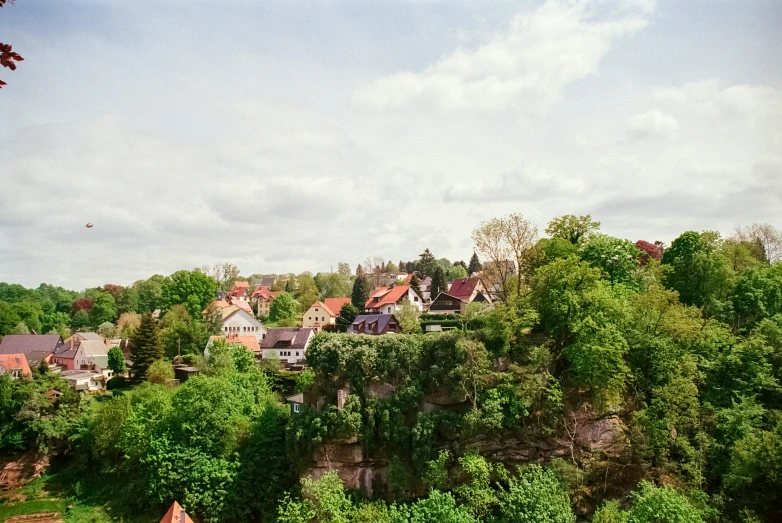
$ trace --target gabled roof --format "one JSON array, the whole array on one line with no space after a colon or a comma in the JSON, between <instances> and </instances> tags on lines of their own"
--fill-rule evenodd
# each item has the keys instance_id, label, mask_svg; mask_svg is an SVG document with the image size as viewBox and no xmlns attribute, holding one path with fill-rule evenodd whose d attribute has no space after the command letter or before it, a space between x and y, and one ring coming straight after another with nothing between
<instances>
[{"instance_id":1,"label":"gabled roof","mask_svg":"<svg viewBox=\"0 0 782 523\"><path fill-rule=\"evenodd\" d=\"M79 351L85 356L99 356L108 354L108 348L104 341L89 340L85 340L80 343L79 347Z\"/></svg>"},{"instance_id":2,"label":"gabled roof","mask_svg":"<svg viewBox=\"0 0 782 523\"><path fill-rule=\"evenodd\" d=\"M228 301L224 300L220 299L222 300L217 300L213 302L202 311L203 315L209 312L210 308L214 307L216 310L220 310L230 306L231 305Z\"/></svg>"},{"instance_id":3,"label":"gabled roof","mask_svg":"<svg viewBox=\"0 0 782 523\"><path fill-rule=\"evenodd\" d=\"M237 306L233 305L228 305L230 306L220 308L221 316L222 321L224 321L233 314L238 311L242 309Z\"/></svg>"},{"instance_id":4,"label":"gabled roof","mask_svg":"<svg viewBox=\"0 0 782 523\"><path fill-rule=\"evenodd\" d=\"M261 349L282 348L295 348L302 349L306 348L310 338L314 333L313 329L309 328L299 328L270 328L261 343ZM290 344L278 345L281 342L290 342Z\"/></svg>"},{"instance_id":5,"label":"gabled roof","mask_svg":"<svg viewBox=\"0 0 782 523\"><path fill-rule=\"evenodd\" d=\"M314 308L318 308L322 309L330 316L336 316L336 314L328 307L322 302L320 301L316 301L311 305L310 309Z\"/></svg>"},{"instance_id":6,"label":"gabled roof","mask_svg":"<svg viewBox=\"0 0 782 523\"><path fill-rule=\"evenodd\" d=\"M481 280L477 277L472 277L470 278L461 278L453 280L451 286L448 290L447 294L452 297L465 301L469 300Z\"/></svg>"},{"instance_id":7,"label":"gabled roof","mask_svg":"<svg viewBox=\"0 0 782 523\"><path fill-rule=\"evenodd\" d=\"M104 339L102 336L94 332L76 332L70 337L65 340L66 342L71 338L80 338L86 340L92 340L103 341Z\"/></svg>"},{"instance_id":8,"label":"gabled roof","mask_svg":"<svg viewBox=\"0 0 782 523\"><path fill-rule=\"evenodd\" d=\"M215 341L213 340L223 339L230 343L235 343L242 344L250 350L256 353L261 351L260 346L256 337L254 336L232 336L221 336L217 335L215 336L210 336L210 340Z\"/></svg>"},{"instance_id":9,"label":"gabled roof","mask_svg":"<svg viewBox=\"0 0 782 523\"><path fill-rule=\"evenodd\" d=\"M252 314L252 310L250 305L247 301L238 299L232 301L232 305L238 306L240 308L246 311L247 312Z\"/></svg>"},{"instance_id":10,"label":"gabled roof","mask_svg":"<svg viewBox=\"0 0 782 523\"><path fill-rule=\"evenodd\" d=\"M411 289L411 285L399 285L392 287L377 287L370 296L365 305L365 308L376 308L384 305L397 303L400 300L407 295L408 290Z\"/></svg>"},{"instance_id":11,"label":"gabled roof","mask_svg":"<svg viewBox=\"0 0 782 523\"><path fill-rule=\"evenodd\" d=\"M32 373L26 357L24 354L0 354L0 375L15 370L19 370L21 374L32 378Z\"/></svg>"},{"instance_id":12,"label":"gabled roof","mask_svg":"<svg viewBox=\"0 0 782 523\"><path fill-rule=\"evenodd\" d=\"M237 281L233 283L235 284L234 285L233 289L245 288L249 288L250 284L246 281Z\"/></svg>"},{"instance_id":13,"label":"gabled roof","mask_svg":"<svg viewBox=\"0 0 782 523\"><path fill-rule=\"evenodd\" d=\"M279 291L271 292L268 286L258 286L252 294L252 298L261 298L265 300L271 299L276 297L279 295Z\"/></svg>"},{"instance_id":14,"label":"gabled roof","mask_svg":"<svg viewBox=\"0 0 782 523\"><path fill-rule=\"evenodd\" d=\"M272 287L278 279L275 277L265 277L260 280L259 286L262 287Z\"/></svg>"},{"instance_id":15,"label":"gabled roof","mask_svg":"<svg viewBox=\"0 0 782 523\"><path fill-rule=\"evenodd\" d=\"M16 353L27 354L33 352L53 353L61 347L63 343L62 339L60 335L5 335L0 343L0 354L18 354Z\"/></svg>"},{"instance_id":16,"label":"gabled roof","mask_svg":"<svg viewBox=\"0 0 782 523\"><path fill-rule=\"evenodd\" d=\"M192 519L185 513L184 521L180 520L182 508L177 501L174 501L170 508L160 521L160 523L194 523Z\"/></svg>"},{"instance_id":17,"label":"gabled roof","mask_svg":"<svg viewBox=\"0 0 782 523\"><path fill-rule=\"evenodd\" d=\"M357 333L362 332L359 330L363 323L364 329L363 333L382 333L391 320L397 321L393 314L371 314L367 315L358 315L347 330L348 333Z\"/></svg>"},{"instance_id":18,"label":"gabled roof","mask_svg":"<svg viewBox=\"0 0 782 523\"><path fill-rule=\"evenodd\" d=\"M345 304L351 303L351 298L327 298L323 300L324 305L337 316L339 315L342 308Z\"/></svg>"}]
</instances>

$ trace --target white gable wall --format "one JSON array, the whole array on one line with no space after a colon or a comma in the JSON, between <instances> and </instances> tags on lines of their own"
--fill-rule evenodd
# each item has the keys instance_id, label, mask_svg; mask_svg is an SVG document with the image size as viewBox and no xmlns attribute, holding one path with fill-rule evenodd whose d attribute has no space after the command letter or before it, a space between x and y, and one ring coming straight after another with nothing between
<instances>
[{"instance_id":1,"label":"white gable wall","mask_svg":"<svg viewBox=\"0 0 782 523\"><path fill-rule=\"evenodd\" d=\"M250 314L240 308L235 312L226 318L223 322L222 335L236 334L248 336L253 335L260 342L263 338L263 327L261 322L256 319Z\"/></svg>"}]
</instances>

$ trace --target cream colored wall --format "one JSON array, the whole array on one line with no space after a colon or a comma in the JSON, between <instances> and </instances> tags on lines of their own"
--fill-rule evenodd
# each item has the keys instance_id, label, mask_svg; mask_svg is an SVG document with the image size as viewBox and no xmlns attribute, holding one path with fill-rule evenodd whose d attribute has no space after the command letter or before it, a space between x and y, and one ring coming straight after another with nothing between
<instances>
[{"instance_id":1,"label":"cream colored wall","mask_svg":"<svg viewBox=\"0 0 782 523\"><path fill-rule=\"evenodd\" d=\"M303 314L302 327L309 328L313 328L317 322L322 329L322 327L329 324L335 324L336 317L331 315L321 306L316 307L314 304Z\"/></svg>"}]
</instances>

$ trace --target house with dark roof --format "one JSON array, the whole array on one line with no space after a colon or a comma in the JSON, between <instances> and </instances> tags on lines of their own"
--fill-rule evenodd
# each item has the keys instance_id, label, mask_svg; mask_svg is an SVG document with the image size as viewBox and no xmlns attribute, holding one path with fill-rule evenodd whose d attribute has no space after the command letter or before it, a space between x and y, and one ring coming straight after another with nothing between
<instances>
[{"instance_id":1,"label":"house with dark roof","mask_svg":"<svg viewBox=\"0 0 782 523\"><path fill-rule=\"evenodd\" d=\"M484 302L490 305L491 301L490 295L485 287L480 277L472 277L470 278L460 278L453 281L447 292L442 292L430 303L428 312L435 314L463 314L468 304L475 302Z\"/></svg>"},{"instance_id":2,"label":"house with dark roof","mask_svg":"<svg viewBox=\"0 0 782 523\"><path fill-rule=\"evenodd\" d=\"M0 376L7 375L13 380L24 377L28 378L32 378L32 374L31 369L24 354L0 354Z\"/></svg>"},{"instance_id":3,"label":"house with dark roof","mask_svg":"<svg viewBox=\"0 0 782 523\"><path fill-rule=\"evenodd\" d=\"M266 335L261 343L262 359L275 358L288 365L303 362L305 358L306 350L312 337L316 334L312 328L297 327L295 328L272 328L268 329Z\"/></svg>"},{"instance_id":4,"label":"house with dark roof","mask_svg":"<svg viewBox=\"0 0 782 523\"><path fill-rule=\"evenodd\" d=\"M4 336L0 345L0 354L23 354L27 360L28 364L30 368L35 368L43 361L49 364L54 354L64 348L62 336L56 335L8 335Z\"/></svg>"},{"instance_id":5,"label":"house with dark roof","mask_svg":"<svg viewBox=\"0 0 782 523\"><path fill-rule=\"evenodd\" d=\"M357 334L381 335L388 334L401 333L402 331L398 321L393 314L371 314L369 315L358 315L347 330L348 333Z\"/></svg>"},{"instance_id":6,"label":"house with dark roof","mask_svg":"<svg viewBox=\"0 0 782 523\"><path fill-rule=\"evenodd\" d=\"M421 311L423 310L423 296L409 285L397 285L393 284L389 287L377 287L371 294L365 305L365 311L374 314L393 314L406 298L416 307Z\"/></svg>"}]
</instances>

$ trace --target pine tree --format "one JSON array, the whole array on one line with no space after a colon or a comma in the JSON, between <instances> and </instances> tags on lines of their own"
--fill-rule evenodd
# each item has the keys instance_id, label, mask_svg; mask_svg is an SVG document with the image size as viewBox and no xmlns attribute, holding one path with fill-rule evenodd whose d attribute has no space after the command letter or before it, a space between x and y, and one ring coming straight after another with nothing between
<instances>
[{"instance_id":1,"label":"pine tree","mask_svg":"<svg viewBox=\"0 0 782 523\"><path fill-rule=\"evenodd\" d=\"M418 294L421 295L420 282L420 281L417 274L413 272L413 275L410 281L410 285L413 290Z\"/></svg>"},{"instance_id":2,"label":"pine tree","mask_svg":"<svg viewBox=\"0 0 782 523\"><path fill-rule=\"evenodd\" d=\"M356 272L356 277L359 278L363 278L364 272L362 265L360 263L357 265Z\"/></svg>"},{"instance_id":3,"label":"pine tree","mask_svg":"<svg viewBox=\"0 0 782 523\"><path fill-rule=\"evenodd\" d=\"M146 314L141 318L141 323L131 341L132 379L136 382L140 382L145 379L147 370L153 362L163 357L164 353L164 349L159 328L158 321L148 314Z\"/></svg>"},{"instance_id":4,"label":"pine tree","mask_svg":"<svg viewBox=\"0 0 782 523\"><path fill-rule=\"evenodd\" d=\"M435 257L427 247L424 252L419 255L420 259L418 265L418 270L423 278L425 278L429 276L433 276L437 263Z\"/></svg>"},{"instance_id":5,"label":"pine tree","mask_svg":"<svg viewBox=\"0 0 782 523\"><path fill-rule=\"evenodd\" d=\"M405 271L406 267L404 262L401 260L400 259L398 266L399 271Z\"/></svg>"},{"instance_id":6,"label":"pine tree","mask_svg":"<svg viewBox=\"0 0 782 523\"><path fill-rule=\"evenodd\" d=\"M366 303L369 298L370 292L369 285L365 278L361 277L357 277L354 283L352 292L351 301L354 307L359 311L363 311Z\"/></svg>"},{"instance_id":7,"label":"pine tree","mask_svg":"<svg viewBox=\"0 0 782 523\"><path fill-rule=\"evenodd\" d=\"M468 275L472 275L474 273L482 271L482 265L475 251L470 259L469 265L467 268Z\"/></svg>"},{"instance_id":8,"label":"pine tree","mask_svg":"<svg viewBox=\"0 0 782 523\"><path fill-rule=\"evenodd\" d=\"M446 292L446 287L445 276L442 268L438 266L435 270L432 279L430 290L430 296L433 301L441 292Z\"/></svg>"}]
</instances>

